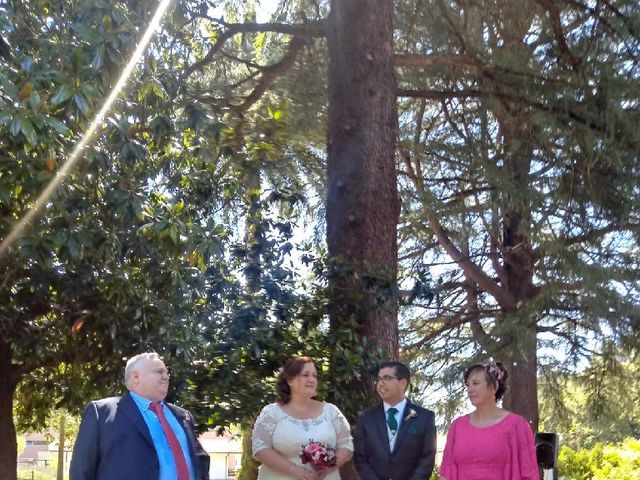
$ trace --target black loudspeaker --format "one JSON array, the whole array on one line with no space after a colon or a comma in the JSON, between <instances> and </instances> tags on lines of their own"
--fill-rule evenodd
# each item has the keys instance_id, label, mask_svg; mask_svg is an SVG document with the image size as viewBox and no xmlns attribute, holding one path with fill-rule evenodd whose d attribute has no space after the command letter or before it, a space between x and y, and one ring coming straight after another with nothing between
<instances>
[{"instance_id":1,"label":"black loudspeaker","mask_svg":"<svg viewBox=\"0 0 640 480\"><path fill-rule=\"evenodd\" d=\"M539 466L544 469L551 469L556 468L557 464L558 446L558 435L554 433L539 432L535 434L535 442L537 461Z\"/></svg>"}]
</instances>

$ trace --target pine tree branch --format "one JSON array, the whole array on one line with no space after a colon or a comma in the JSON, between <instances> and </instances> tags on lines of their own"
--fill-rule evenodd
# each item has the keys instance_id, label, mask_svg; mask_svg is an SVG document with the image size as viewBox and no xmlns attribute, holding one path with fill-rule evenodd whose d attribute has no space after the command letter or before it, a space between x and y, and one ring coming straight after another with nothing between
<instances>
[{"instance_id":1,"label":"pine tree branch","mask_svg":"<svg viewBox=\"0 0 640 480\"><path fill-rule=\"evenodd\" d=\"M560 53L560 59L565 58L570 65L575 68L581 63L578 60L572 53L568 46L562 27L559 11L553 0L535 0L548 14L549 18Z\"/></svg>"},{"instance_id":2,"label":"pine tree branch","mask_svg":"<svg viewBox=\"0 0 640 480\"><path fill-rule=\"evenodd\" d=\"M411 344L403 346L407 349L420 348L429 342L441 336L445 332L455 329L455 328L470 322L472 319L467 311L458 313L459 314L444 318L437 318L432 321L435 322L442 322L441 326L425 335L417 341Z\"/></svg>"},{"instance_id":3,"label":"pine tree branch","mask_svg":"<svg viewBox=\"0 0 640 480\"><path fill-rule=\"evenodd\" d=\"M397 89L397 97L424 98L440 101L452 98L468 98L485 96L493 96L502 100L522 105L555 115L557 119L565 125L574 128L571 124L576 122L601 134L608 136L613 132L613 139L624 148L635 151L640 149L640 141L633 137L628 123L617 122L613 125L604 120L595 112L587 106L574 101L573 104L566 101L559 105L547 103L541 100L511 92L499 91L495 89L467 90L454 91L450 90L419 90ZM638 115L633 111L626 111L631 115ZM629 122L636 122L637 118ZM499 82L499 78L494 80Z\"/></svg>"},{"instance_id":4,"label":"pine tree branch","mask_svg":"<svg viewBox=\"0 0 640 480\"><path fill-rule=\"evenodd\" d=\"M427 216L436 237L449 256L462 268L468 278L477 284L479 288L491 294L502 307L506 311L512 311L517 306L514 298L509 291L499 285L482 270L479 266L474 263L455 246L447 234L436 216L432 212L428 212Z\"/></svg>"},{"instance_id":5,"label":"pine tree branch","mask_svg":"<svg viewBox=\"0 0 640 480\"><path fill-rule=\"evenodd\" d=\"M566 238L563 242L564 246L569 246L581 243L589 243L599 239L604 236L610 233L622 231L640 232L640 224L634 223L625 223L617 225L612 225L599 229L590 230L582 235Z\"/></svg>"},{"instance_id":6,"label":"pine tree branch","mask_svg":"<svg viewBox=\"0 0 640 480\"><path fill-rule=\"evenodd\" d=\"M472 317L470 323L470 328L473 336L478 343L485 351L492 352L498 351L499 343L486 332L480 321L481 320L480 311L478 307L478 292L477 285L465 273L465 277L467 277L466 295L467 299L467 309L471 312L477 313Z\"/></svg>"},{"instance_id":7,"label":"pine tree branch","mask_svg":"<svg viewBox=\"0 0 640 480\"><path fill-rule=\"evenodd\" d=\"M212 63L216 55L223 47L226 42L237 34L248 33L258 33L267 32L280 33L305 38L321 37L325 36L325 21L311 22L298 25L294 25L275 23L240 23L232 24L226 23L220 20L216 20L225 30L217 37L215 42L203 58L186 68L182 75L183 81L193 73L204 68L208 64Z\"/></svg>"},{"instance_id":8,"label":"pine tree branch","mask_svg":"<svg viewBox=\"0 0 640 480\"><path fill-rule=\"evenodd\" d=\"M437 65L438 66L445 65L461 67L471 67L479 70L485 66L472 56L465 54L431 54L427 55L409 54L396 54L394 57L394 65L399 66L424 67Z\"/></svg>"},{"instance_id":9,"label":"pine tree branch","mask_svg":"<svg viewBox=\"0 0 640 480\"><path fill-rule=\"evenodd\" d=\"M242 104L237 108L241 111L245 111L258 101L276 79L281 76L293 66L298 54L307 43L308 39L296 36L293 37L286 53L278 63L262 68L262 75L258 84L251 93L247 96Z\"/></svg>"},{"instance_id":10,"label":"pine tree branch","mask_svg":"<svg viewBox=\"0 0 640 480\"><path fill-rule=\"evenodd\" d=\"M417 98L427 99L440 101L455 98L475 98L479 97L484 93L480 90L471 89L467 90L422 90L398 89L396 93L398 97Z\"/></svg>"},{"instance_id":11,"label":"pine tree branch","mask_svg":"<svg viewBox=\"0 0 640 480\"><path fill-rule=\"evenodd\" d=\"M624 45L629 55L633 58L637 58L637 49L632 46L618 31L605 16L601 15L601 11L608 11L627 28L630 35L636 40L640 38L640 29L638 29L637 22L634 22L634 17L626 15L614 6L611 1L599 0L595 7L591 7L581 2L574 0L565 0L567 4L588 12L593 21L604 25L606 30L613 35L617 36Z\"/></svg>"}]
</instances>

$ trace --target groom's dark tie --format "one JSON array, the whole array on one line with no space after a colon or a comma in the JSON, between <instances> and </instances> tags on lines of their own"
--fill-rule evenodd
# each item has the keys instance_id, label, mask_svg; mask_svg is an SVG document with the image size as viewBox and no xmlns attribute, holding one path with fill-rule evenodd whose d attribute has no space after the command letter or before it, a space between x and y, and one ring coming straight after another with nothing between
<instances>
[{"instance_id":1,"label":"groom's dark tie","mask_svg":"<svg viewBox=\"0 0 640 480\"><path fill-rule=\"evenodd\" d=\"M395 434L398 428L398 423L396 419L395 415L398 411L399 410L393 407L390 407L387 411L387 423L391 432Z\"/></svg>"}]
</instances>

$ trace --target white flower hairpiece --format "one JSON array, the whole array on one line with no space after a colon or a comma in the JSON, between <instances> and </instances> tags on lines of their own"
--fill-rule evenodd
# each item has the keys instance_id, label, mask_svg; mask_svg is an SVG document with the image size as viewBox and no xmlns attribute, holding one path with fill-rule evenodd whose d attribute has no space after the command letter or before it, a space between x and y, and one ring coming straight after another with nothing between
<instances>
[{"instance_id":1,"label":"white flower hairpiece","mask_svg":"<svg viewBox=\"0 0 640 480\"><path fill-rule=\"evenodd\" d=\"M489 361L491 362L488 362L483 365L489 373L491 375L495 378L497 382L501 382L503 380L504 376L504 371L493 361Z\"/></svg>"}]
</instances>

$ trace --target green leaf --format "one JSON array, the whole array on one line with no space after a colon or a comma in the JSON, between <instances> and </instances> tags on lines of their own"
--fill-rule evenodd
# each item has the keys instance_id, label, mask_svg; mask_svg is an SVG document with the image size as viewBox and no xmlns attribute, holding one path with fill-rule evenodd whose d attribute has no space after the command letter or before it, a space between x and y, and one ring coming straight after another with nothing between
<instances>
[{"instance_id":1,"label":"green leaf","mask_svg":"<svg viewBox=\"0 0 640 480\"><path fill-rule=\"evenodd\" d=\"M13 117L13 118L10 129L12 136L16 136L20 133L21 129L19 118L16 116L17 117Z\"/></svg>"},{"instance_id":2,"label":"green leaf","mask_svg":"<svg viewBox=\"0 0 640 480\"><path fill-rule=\"evenodd\" d=\"M70 256L72 259L76 259L80 258L81 254L80 246L75 238L73 236L69 238L69 239L66 246Z\"/></svg>"},{"instance_id":3,"label":"green leaf","mask_svg":"<svg viewBox=\"0 0 640 480\"><path fill-rule=\"evenodd\" d=\"M160 98L166 98L165 92L162 86L159 82L155 81L154 81L152 85L152 90L155 95Z\"/></svg>"},{"instance_id":4,"label":"green leaf","mask_svg":"<svg viewBox=\"0 0 640 480\"><path fill-rule=\"evenodd\" d=\"M94 85L90 84L83 84L80 88L80 90L85 97L88 98L95 98L99 96L99 93L97 89Z\"/></svg>"},{"instance_id":5,"label":"green leaf","mask_svg":"<svg viewBox=\"0 0 640 480\"><path fill-rule=\"evenodd\" d=\"M57 106L66 101L72 96L74 91L71 85L67 84L63 84L58 90L54 96L52 97L51 102L53 106Z\"/></svg>"},{"instance_id":6,"label":"green leaf","mask_svg":"<svg viewBox=\"0 0 640 480\"><path fill-rule=\"evenodd\" d=\"M41 98L39 94L37 93L33 93L27 101L27 104L31 109L35 111L37 109L41 102Z\"/></svg>"},{"instance_id":7,"label":"green leaf","mask_svg":"<svg viewBox=\"0 0 640 480\"><path fill-rule=\"evenodd\" d=\"M73 95L74 100L77 106L82 112L86 114L87 113L89 109L89 105L86 100L84 96L80 93L78 92Z\"/></svg>"},{"instance_id":8,"label":"green leaf","mask_svg":"<svg viewBox=\"0 0 640 480\"><path fill-rule=\"evenodd\" d=\"M34 63L32 58L28 57L24 57L21 62L21 68L26 72L30 73L33 69Z\"/></svg>"},{"instance_id":9,"label":"green leaf","mask_svg":"<svg viewBox=\"0 0 640 480\"><path fill-rule=\"evenodd\" d=\"M37 134L35 130L31 121L23 115L19 115L18 118L21 130L27 140L31 145L35 145L37 142Z\"/></svg>"},{"instance_id":10,"label":"green leaf","mask_svg":"<svg viewBox=\"0 0 640 480\"><path fill-rule=\"evenodd\" d=\"M103 66L104 62L104 49L105 51L104 43L97 48L92 61L90 65L92 69L97 70L98 70Z\"/></svg>"},{"instance_id":11,"label":"green leaf","mask_svg":"<svg viewBox=\"0 0 640 480\"><path fill-rule=\"evenodd\" d=\"M11 192L2 185L0 185L0 203L6 205L10 203L11 197L10 199L11 193Z\"/></svg>"},{"instance_id":12,"label":"green leaf","mask_svg":"<svg viewBox=\"0 0 640 480\"><path fill-rule=\"evenodd\" d=\"M257 53L261 52L264 48L266 44L267 36L266 32L261 32L255 36L253 43L254 51Z\"/></svg>"},{"instance_id":13,"label":"green leaf","mask_svg":"<svg viewBox=\"0 0 640 480\"><path fill-rule=\"evenodd\" d=\"M14 84L4 75L0 73L0 85L5 93L14 101L18 101L18 90Z\"/></svg>"},{"instance_id":14,"label":"green leaf","mask_svg":"<svg viewBox=\"0 0 640 480\"><path fill-rule=\"evenodd\" d=\"M52 117L45 117L45 122L51 127L59 133L65 136L69 135L70 131L70 130L65 124L58 120Z\"/></svg>"},{"instance_id":15,"label":"green leaf","mask_svg":"<svg viewBox=\"0 0 640 480\"><path fill-rule=\"evenodd\" d=\"M169 228L169 235L174 245L178 245L178 230L176 226L175 225L171 225Z\"/></svg>"},{"instance_id":16,"label":"green leaf","mask_svg":"<svg viewBox=\"0 0 640 480\"><path fill-rule=\"evenodd\" d=\"M48 182L53 178L54 174L46 170L42 170L36 175L36 179L40 182L45 183L43 182Z\"/></svg>"},{"instance_id":17,"label":"green leaf","mask_svg":"<svg viewBox=\"0 0 640 480\"><path fill-rule=\"evenodd\" d=\"M45 126L45 116L39 113L31 113L29 116L30 120L36 129L40 130Z\"/></svg>"},{"instance_id":18,"label":"green leaf","mask_svg":"<svg viewBox=\"0 0 640 480\"><path fill-rule=\"evenodd\" d=\"M94 29L80 23L72 25L72 29L78 33L82 39L86 41L90 44L95 44L99 43L102 39L101 35Z\"/></svg>"}]
</instances>

